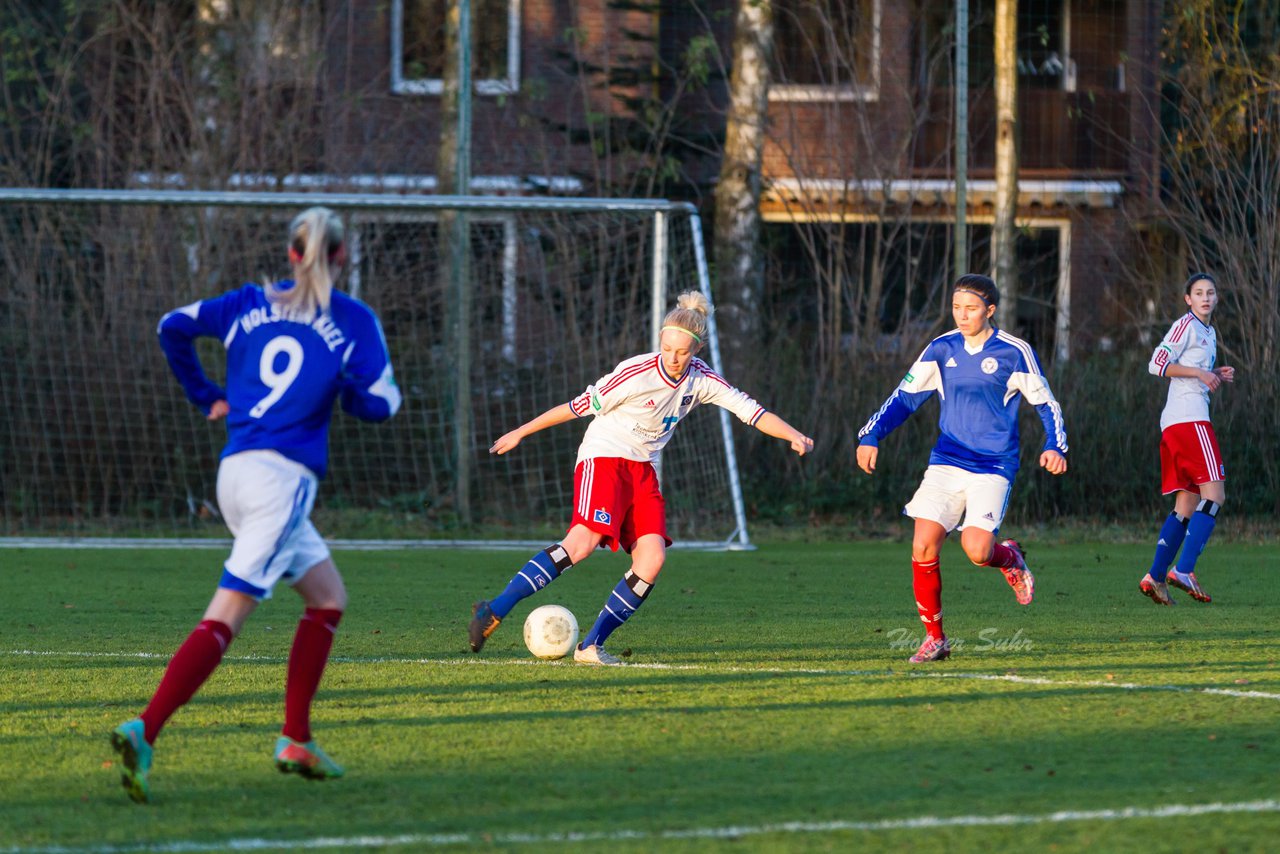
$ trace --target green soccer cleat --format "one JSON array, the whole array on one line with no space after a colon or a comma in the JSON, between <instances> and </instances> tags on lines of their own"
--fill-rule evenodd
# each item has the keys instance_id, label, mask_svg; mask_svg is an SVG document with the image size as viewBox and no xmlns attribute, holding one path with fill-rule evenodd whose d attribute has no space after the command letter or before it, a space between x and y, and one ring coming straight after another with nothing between
<instances>
[{"instance_id":1,"label":"green soccer cleat","mask_svg":"<svg viewBox=\"0 0 1280 854\"><path fill-rule=\"evenodd\" d=\"M122 724L113 730L110 737L112 748L120 755L121 769L121 782L130 798L137 803L147 803L149 799L149 788L148 775L152 765L153 749L146 741L144 723L139 717Z\"/></svg>"},{"instance_id":2,"label":"green soccer cleat","mask_svg":"<svg viewBox=\"0 0 1280 854\"><path fill-rule=\"evenodd\" d=\"M338 778L344 776L344 769L331 759L313 740L304 743L296 741L286 736L280 736L276 744L274 759L276 766L281 773L297 773L308 779L319 780Z\"/></svg>"}]
</instances>

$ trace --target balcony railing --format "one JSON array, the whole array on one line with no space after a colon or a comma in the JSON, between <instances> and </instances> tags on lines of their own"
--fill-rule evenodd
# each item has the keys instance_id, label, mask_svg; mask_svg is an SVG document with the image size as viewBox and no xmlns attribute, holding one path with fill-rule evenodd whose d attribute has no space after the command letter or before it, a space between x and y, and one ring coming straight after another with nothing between
<instances>
[{"instance_id":1,"label":"balcony railing","mask_svg":"<svg viewBox=\"0 0 1280 854\"><path fill-rule=\"evenodd\" d=\"M1113 89L1070 92L1058 90L1021 90L1017 98L1020 172L1077 173L1120 175L1128 170L1130 126L1130 95ZM926 120L913 158L917 176L949 175L952 171L953 125L954 109L952 89L934 89L926 95ZM972 177L990 176L994 169L996 117L994 93L990 90L971 90L969 105L969 169Z\"/></svg>"}]
</instances>

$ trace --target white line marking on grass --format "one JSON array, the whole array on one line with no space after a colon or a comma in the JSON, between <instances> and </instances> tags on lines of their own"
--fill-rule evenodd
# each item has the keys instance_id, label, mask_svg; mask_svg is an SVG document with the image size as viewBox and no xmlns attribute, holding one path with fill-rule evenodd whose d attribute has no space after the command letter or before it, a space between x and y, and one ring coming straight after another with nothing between
<instances>
[{"instance_id":1,"label":"white line marking on grass","mask_svg":"<svg viewBox=\"0 0 1280 854\"><path fill-rule=\"evenodd\" d=\"M654 662L625 664L623 669L778 675L820 675L889 678L900 676L910 679L949 679L987 681L1056 687L1083 687L1209 695L1280 701L1280 693L1250 690L1159 684L1155 685L1097 680L1076 680L967 672L937 672L878 670L852 670L821 668L757 668L692 664L674 665ZM485 659L468 657L439 659L395 657L349 657L333 656L329 663L344 664L389 664L455 666L489 666L578 667L571 661L542 661L530 659ZM19 649L0 651L0 656L135 659L168 659L173 655L145 652L45 651ZM223 658L227 662L282 663L288 660L284 656L230 655Z\"/></svg>"},{"instance_id":2,"label":"white line marking on grass","mask_svg":"<svg viewBox=\"0 0 1280 854\"><path fill-rule=\"evenodd\" d=\"M0 849L0 854L133 854L137 852L156 852L253 851L286 849L373 848L395 846L440 847L454 845L544 845L554 843L580 843L691 839L729 839L770 834L816 834L842 832L878 832L904 830L930 830L957 827L1020 826L1095 821L1103 822L1200 816L1212 814L1280 812L1280 800L1263 800L1246 802L1175 805L1085 811L1069 810L1037 815L998 814L992 815L935 816L867 821L791 822L756 825L694 828L659 831L622 830L603 832L520 834L407 834L388 836L316 837L305 839L234 839L215 842L184 841L116 846L14 848Z\"/></svg>"},{"instance_id":3,"label":"white line marking on grass","mask_svg":"<svg viewBox=\"0 0 1280 854\"><path fill-rule=\"evenodd\" d=\"M1245 698L1280 700L1280 694L1258 691L1248 691L1236 689L1204 688L1170 685L1143 685L1135 683L1122 683L1110 681L1084 680L1054 680L1041 677L1024 677L1011 674L947 673L921 673L911 675L916 678L963 679L990 681L1004 681L1013 683L1034 685L1103 687L1126 690L1151 691L1164 691L1182 693L1209 694Z\"/></svg>"}]
</instances>

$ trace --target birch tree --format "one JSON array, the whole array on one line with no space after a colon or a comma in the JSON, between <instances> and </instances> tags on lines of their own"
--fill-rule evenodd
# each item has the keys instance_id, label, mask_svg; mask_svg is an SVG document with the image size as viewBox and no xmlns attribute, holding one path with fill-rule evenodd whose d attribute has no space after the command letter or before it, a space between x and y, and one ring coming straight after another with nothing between
<instances>
[{"instance_id":1,"label":"birch tree","mask_svg":"<svg viewBox=\"0 0 1280 854\"><path fill-rule=\"evenodd\" d=\"M995 26L995 88L997 119L995 170L996 191L995 212L992 240L992 265L995 281L1001 292L998 326L1012 333L1017 334L1018 283L1016 261L1016 236L1015 223L1018 189L1016 44L1017 40L1017 0L997 0Z\"/></svg>"},{"instance_id":2,"label":"birch tree","mask_svg":"<svg viewBox=\"0 0 1280 854\"><path fill-rule=\"evenodd\" d=\"M773 32L773 0L739 0L732 52L732 65L729 96L730 101L720 178L715 194L714 253L717 275L719 316L724 328L725 358L735 372L741 370L760 340L761 326L759 308L764 283L763 270L759 259L761 164L767 114Z\"/></svg>"}]
</instances>

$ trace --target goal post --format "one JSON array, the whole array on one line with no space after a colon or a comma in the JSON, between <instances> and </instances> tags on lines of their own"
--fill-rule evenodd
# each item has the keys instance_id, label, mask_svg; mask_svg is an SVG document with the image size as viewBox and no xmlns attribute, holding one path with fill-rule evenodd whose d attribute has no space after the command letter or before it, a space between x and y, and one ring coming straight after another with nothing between
<instances>
[{"instance_id":1,"label":"goal post","mask_svg":"<svg viewBox=\"0 0 1280 854\"><path fill-rule=\"evenodd\" d=\"M206 422L185 399L154 340L157 321L167 310L287 272L282 252L290 217L315 204L336 210L348 224L349 263L337 286L369 303L381 318L405 404L400 415L383 425L361 425L339 413L331 424L330 473L314 512L322 532L340 541L404 545L524 543L563 533L571 509L573 464L582 429L572 424L539 433L502 458L487 453L493 439L575 394L628 356L656 349L662 319L676 293L697 288L712 299L700 221L692 205L660 200L161 190L73 190L0 188L0 256L10 285L0 296L0 357L8 370L0 386L5 426L0 439L0 538L7 542L76 541L198 542L227 537L216 507L216 467L226 428ZM729 413L708 405L691 414L664 453L660 472L671 533L679 546L751 549ZM439 222L452 216L465 220L470 245L469 282L449 284L447 236ZM198 352L215 382L223 379L220 343L203 339ZM721 370L713 315L706 359ZM469 341L464 360L449 350L457 340Z\"/></svg>"}]
</instances>

